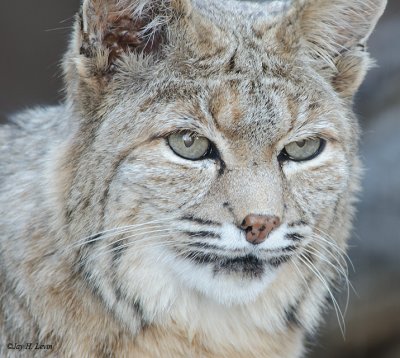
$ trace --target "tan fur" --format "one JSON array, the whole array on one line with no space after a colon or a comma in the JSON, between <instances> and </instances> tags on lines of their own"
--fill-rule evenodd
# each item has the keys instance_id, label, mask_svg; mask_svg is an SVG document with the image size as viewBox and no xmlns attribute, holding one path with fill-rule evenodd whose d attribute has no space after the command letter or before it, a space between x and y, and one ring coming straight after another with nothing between
<instances>
[{"instance_id":1,"label":"tan fur","mask_svg":"<svg viewBox=\"0 0 400 358\"><path fill-rule=\"evenodd\" d=\"M269 357L303 357L305 335L315 333L335 282L346 276L344 257L360 175L357 151L360 130L351 108L352 100L371 62L364 45L384 8L386 0L294 0L292 4L277 1L261 4L211 0L84 0L64 62L66 101L57 107L32 110L16 115L0 131L0 357ZM190 130L214 142L220 156L191 162L174 154L165 140L172 132ZM279 216L282 223L258 248L247 243L239 225L248 214ZM326 139L327 145L318 156L305 162L277 161L282 149L290 143L316 137ZM31 342L53 346L48 350L17 350L6 348L9 343L24 344ZM221 261L211 261L216 254L226 257Z\"/></svg>"}]
</instances>

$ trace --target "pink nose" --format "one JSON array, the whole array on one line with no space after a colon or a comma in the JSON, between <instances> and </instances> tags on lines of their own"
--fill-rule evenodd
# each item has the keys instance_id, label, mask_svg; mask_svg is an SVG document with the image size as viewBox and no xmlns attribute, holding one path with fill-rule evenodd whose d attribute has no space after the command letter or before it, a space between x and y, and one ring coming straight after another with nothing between
<instances>
[{"instance_id":1,"label":"pink nose","mask_svg":"<svg viewBox=\"0 0 400 358\"><path fill-rule=\"evenodd\" d=\"M251 243L255 245L264 242L267 237L271 231L280 226L280 218L276 216L267 216L250 214L246 216L242 223L240 227L246 232L246 240Z\"/></svg>"}]
</instances>

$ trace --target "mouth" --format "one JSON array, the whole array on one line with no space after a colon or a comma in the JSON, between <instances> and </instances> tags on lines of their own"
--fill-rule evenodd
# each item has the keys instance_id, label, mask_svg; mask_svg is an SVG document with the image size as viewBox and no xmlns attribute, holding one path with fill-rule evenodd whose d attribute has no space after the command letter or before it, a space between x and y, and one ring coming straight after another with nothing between
<instances>
[{"instance_id":1,"label":"mouth","mask_svg":"<svg viewBox=\"0 0 400 358\"><path fill-rule=\"evenodd\" d=\"M249 254L231 257L226 256L213 253L207 253L199 251L191 251L185 255L185 258L195 264L202 265L211 266L213 271L213 276L222 275L236 275L242 277L242 278L253 279L262 277L266 270L276 269L289 260L292 255L289 253L281 254L267 258L261 258L253 254Z\"/></svg>"}]
</instances>

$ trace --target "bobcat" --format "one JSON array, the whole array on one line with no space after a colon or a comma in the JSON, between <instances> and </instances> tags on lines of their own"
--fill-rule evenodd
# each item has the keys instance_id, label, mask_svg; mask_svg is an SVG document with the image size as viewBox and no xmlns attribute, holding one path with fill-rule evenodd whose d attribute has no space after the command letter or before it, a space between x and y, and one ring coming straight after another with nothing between
<instances>
[{"instance_id":1,"label":"bobcat","mask_svg":"<svg viewBox=\"0 0 400 358\"><path fill-rule=\"evenodd\" d=\"M26 111L11 118L0 133L0 357L22 357L302 357L305 353L304 338L316 329L329 298L341 320L341 312L330 289L346 275L345 252L361 170L357 154L359 127L351 108L352 100L371 62L364 46L386 4L386 0L296 0L289 2L252 3L211 0L84 0L64 62L66 97L60 106Z\"/></svg>"}]
</instances>

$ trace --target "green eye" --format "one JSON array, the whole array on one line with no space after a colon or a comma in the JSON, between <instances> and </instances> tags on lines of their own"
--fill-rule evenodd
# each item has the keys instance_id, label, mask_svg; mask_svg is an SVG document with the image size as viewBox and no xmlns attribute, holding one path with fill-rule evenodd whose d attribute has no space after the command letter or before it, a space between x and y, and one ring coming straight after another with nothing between
<instances>
[{"instance_id":1,"label":"green eye","mask_svg":"<svg viewBox=\"0 0 400 358\"><path fill-rule=\"evenodd\" d=\"M199 160L204 158L210 151L211 144L209 140L205 137L199 136L195 133L187 131L185 132L175 133L171 134L168 138L168 143L171 148L177 155L186 159L193 160Z\"/></svg>"},{"instance_id":2,"label":"green eye","mask_svg":"<svg viewBox=\"0 0 400 358\"><path fill-rule=\"evenodd\" d=\"M286 145L280 155L280 160L305 161L310 160L314 158L320 154L324 148L326 141L320 138L314 139L307 139L290 143Z\"/></svg>"}]
</instances>

